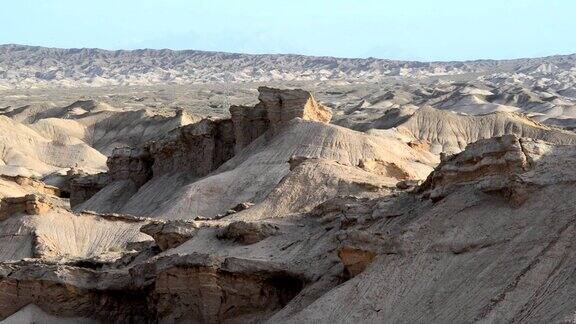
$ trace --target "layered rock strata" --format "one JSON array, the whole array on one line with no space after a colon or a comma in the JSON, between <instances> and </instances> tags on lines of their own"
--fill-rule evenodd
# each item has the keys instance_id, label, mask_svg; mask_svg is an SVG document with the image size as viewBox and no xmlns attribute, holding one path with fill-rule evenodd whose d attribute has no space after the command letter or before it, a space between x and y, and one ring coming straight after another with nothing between
<instances>
[{"instance_id":1,"label":"layered rock strata","mask_svg":"<svg viewBox=\"0 0 576 324\"><path fill-rule=\"evenodd\" d=\"M235 152L239 151L268 130L271 129L273 133L278 131L289 121L295 118L301 118L305 120L311 120L328 123L332 116L330 109L316 102L310 93L301 89L289 90L283 90L266 87L259 87L259 102L255 107L241 106L230 106L231 119L234 124L234 129L236 141Z\"/></svg>"},{"instance_id":2,"label":"layered rock strata","mask_svg":"<svg viewBox=\"0 0 576 324\"><path fill-rule=\"evenodd\" d=\"M105 271L72 265L49 264L39 261L24 261L0 264L0 318L5 318L28 304L35 304L48 313L66 317L86 317L109 323L188 322L199 323L221 323L231 319L247 318L258 319L284 306L301 291L307 279L298 274L287 271L278 266L264 262L242 260L234 258L216 258L200 254L162 257L135 267L128 271Z\"/></svg>"},{"instance_id":3,"label":"layered rock strata","mask_svg":"<svg viewBox=\"0 0 576 324\"><path fill-rule=\"evenodd\" d=\"M22 197L5 197L0 200L0 220L4 220L13 215L19 213L25 213L29 215L39 215L47 212L52 209L52 205L48 201L42 197L38 196L34 194L30 194Z\"/></svg>"},{"instance_id":4,"label":"layered rock strata","mask_svg":"<svg viewBox=\"0 0 576 324\"><path fill-rule=\"evenodd\" d=\"M258 137L270 130L271 134L278 131L289 121L295 118L325 122L330 121L331 113L328 108L316 102L310 93L301 89L291 90L283 90L264 87L259 87L259 103L253 107L241 106L230 106L231 118L215 120L207 119L178 128L159 140L150 142L139 148L116 148L107 161L109 179L107 183L118 181L129 180L138 188L153 177L182 171L191 177L200 178L215 170ZM86 200L103 187L100 181L105 179L89 176L75 180L71 203L75 206Z\"/></svg>"},{"instance_id":5,"label":"layered rock strata","mask_svg":"<svg viewBox=\"0 0 576 324\"><path fill-rule=\"evenodd\" d=\"M72 208L89 199L108 184L110 183L110 175L107 173L101 173L92 175L88 175L80 173L69 176L67 182L67 189L69 193L70 205Z\"/></svg>"}]
</instances>

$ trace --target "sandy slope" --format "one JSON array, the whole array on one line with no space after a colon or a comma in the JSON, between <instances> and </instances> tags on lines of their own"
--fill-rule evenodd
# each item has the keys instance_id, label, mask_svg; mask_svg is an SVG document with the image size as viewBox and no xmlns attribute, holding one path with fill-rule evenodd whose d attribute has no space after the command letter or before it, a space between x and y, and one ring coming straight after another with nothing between
<instances>
[{"instance_id":1,"label":"sandy slope","mask_svg":"<svg viewBox=\"0 0 576 324\"><path fill-rule=\"evenodd\" d=\"M156 114L146 110L121 110L106 104L90 100L76 102L66 107L27 106L0 114L0 174L22 175L40 177L56 172L62 173L68 168L75 166L89 173L104 171L106 158L114 148L140 145L181 126L197 121L198 118L182 112L173 113L166 116Z\"/></svg>"},{"instance_id":2,"label":"sandy slope","mask_svg":"<svg viewBox=\"0 0 576 324\"><path fill-rule=\"evenodd\" d=\"M508 112L498 112L475 116L467 116L439 110L429 107L424 107L415 112L410 118L396 126L399 132L404 132L419 139L426 140L433 144L433 152L441 152L454 153L463 150L467 145L480 139L509 134L514 134L525 137L545 140L551 142L561 144L570 144L576 142L576 134L570 132L540 124L522 115Z\"/></svg>"},{"instance_id":3,"label":"sandy slope","mask_svg":"<svg viewBox=\"0 0 576 324\"><path fill-rule=\"evenodd\" d=\"M62 209L58 209L42 215L24 215L14 216L2 222L0 228L1 233L0 260L19 260L25 258L30 258L34 256L33 249L40 247L46 254L45 258L65 258L72 259L101 257L102 255L118 253L125 250L127 242L136 242L150 240L149 236L138 231L142 223L131 223L107 220L95 215L76 215Z\"/></svg>"},{"instance_id":4,"label":"sandy slope","mask_svg":"<svg viewBox=\"0 0 576 324\"><path fill-rule=\"evenodd\" d=\"M4 164L0 166L0 173L7 174L19 174L40 176L68 168L75 165L92 172L104 169L106 157L83 142L66 137L58 137L53 140L46 138L30 128L6 117L0 115L0 158Z\"/></svg>"}]
</instances>

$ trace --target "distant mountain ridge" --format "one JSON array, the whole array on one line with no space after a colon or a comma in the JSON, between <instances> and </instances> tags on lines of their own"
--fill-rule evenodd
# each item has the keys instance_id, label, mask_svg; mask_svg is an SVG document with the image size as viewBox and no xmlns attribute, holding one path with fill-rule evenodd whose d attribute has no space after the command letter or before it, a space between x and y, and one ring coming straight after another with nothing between
<instances>
[{"instance_id":1,"label":"distant mountain ridge","mask_svg":"<svg viewBox=\"0 0 576 324\"><path fill-rule=\"evenodd\" d=\"M63 49L9 44L0 46L0 88L28 88L56 86L152 85L162 83L185 84L190 83L296 81L379 81L392 77L401 77L422 78L449 75L486 75L518 73L524 75L557 73L559 71L569 71L572 75L576 75L576 54L557 56L508 60L485 60L454 62L428 62L400 61L371 58L364 59L309 56L288 54L264 54L258 55L188 50L176 51L165 49L117 50L113 51L98 49Z\"/></svg>"}]
</instances>

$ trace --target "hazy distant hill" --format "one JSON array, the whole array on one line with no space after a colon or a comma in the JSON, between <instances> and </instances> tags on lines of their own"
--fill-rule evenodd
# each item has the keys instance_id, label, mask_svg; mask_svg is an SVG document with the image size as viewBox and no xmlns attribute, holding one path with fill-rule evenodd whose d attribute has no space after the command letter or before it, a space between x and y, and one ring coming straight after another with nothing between
<instances>
[{"instance_id":1,"label":"hazy distant hill","mask_svg":"<svg viewBox=\"0 0 576 324\"><path fill-rule=\"evenodd\" d=\"M554 56L543 58L508 60L485 60L461 62L420 62L398 61L371 58L365 59L357 59L292 55L255 55L187 50L183 51L145 49L112 51L97 49L62 49L16 45L0 45L0 88L20 88L54 86L147 85L161 83L172 83L179 84L194 83L285 80L310 80L375 81L394 76L417 78L446 75L464 75L476 77L501 73L523 75L568 73L573 80L576 74L576 55Z\"/></svg>"}]
</instances>

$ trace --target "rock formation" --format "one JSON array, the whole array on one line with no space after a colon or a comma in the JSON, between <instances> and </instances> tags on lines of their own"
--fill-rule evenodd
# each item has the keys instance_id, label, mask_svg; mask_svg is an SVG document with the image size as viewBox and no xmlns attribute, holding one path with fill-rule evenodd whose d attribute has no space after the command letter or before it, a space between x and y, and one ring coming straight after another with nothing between
<instances>
[{"instance_id":1,"label":"rock formation","mask_svg":"<svg viewBox=\"0 0 576 324\"><path fill-rule=\"evenodd\" d=\"M575 212L569 197L573 192L574 171L561 167L575 159L576 151L573 145L559 145L507 135L503 137L484 140L468 146L465 151L444 161L430 176L422 188L423 195L411 193L368 200L338 198L317 208L313 213L327 225L345 221L338 238L343 246L338 252L347 272L354 277L307 306L296 314L288 312L274 316L272 320L294 322L309 321L330 322L417 322L422 320L434 322L467 322L471 321L520 322L564 321L571 316L574 303L566 303L565 294L573 284L566 280L573 268L566 260L575 257L569 250ZM555 195L554 214L544 207L550 200ZM510 205L510 190L524 199L513 198ZM433 192L443 192L439 201ZM463 304L461 300L475 300Z\"/></svg>"},{"instance_id":2,"label":"rock formation","mask_svg":"<svg viewBox=\"0 0 576 324\"><path fill-rule=\"evenodd\" d=\"M173 172L178 172L189 171L191 176L198 177L204 176L218 167L234 155L234 147L235 143L234 128L232 121L228 119L216 120L205 119L197 123L188 125L180 128L167 138L151 143L147 148L153 161L151 173L157 176Z\"/></svg>"},{"instance_id":3,"label":"rock formation","mask_svg":"<svg viewBox=\"0 0 576 324\"><path fill-rule=\"evenodd\" d=\"M327 123L332 114L304 90L280 90L261 87L258 105L230 107L230 118L209 118L182 126L184 114L151 120L143 124L166 125L164 136L126 132L136 137L117 142L146 143L112 150L106 173L85 172L74 167L64 176L65 164L44 177L0 176L0 319L13 320L160 323L317 323L520 322L570 322L576 309L573 242L576 212L574 201L576 173L570 166L576 162L575 134L532 121L524 116L510 112L476 116L465 116L424 108L392 117L397 128L360 132ZM75 142L75 128L68 128L86 114L97 120L102 113L112 117L111 109L82 101L65 110L78 118L66 122L47 120L32 127L41 133ZM102 147L111 148L124 129L101 122L93 130L111 129L115 135L93 134ZM453 90L442 95L429 92L420 94L446 108L454 98ZM456 89L474 96L491 96L486 89ZM39 117L28 108L10 112L14 116ZM381 99L409 103L397 93L387 93ZM442 145L440 157L429 151Z\"/></svg>"},{"instance_id":4,"label":"rock formation","mask_svg":"<svg viewBox=\"0 0 576 324\"><path fill-rule=\"evenodd\" d=\"M151 167L154 162L154 160L147 149L131 148L116 148L107 161L109 172L110 181L129 180L138 186L141 186L149 180L152 176L152 172Z\"/></svg>"},{"instance_id":5,"label":"rock formation","mask_svg":"<svg viewBox=\"0 0 576 324\"><path fill-rule=\"evenodd\" d=\"M479 141L470 145L468 149L443 161L422 186L422 190L429 190L429 197L433 199L439 199L454 191L457 186L477 183L478 187L486 191L500 190L514 182L519 175L532 167L523 147L523 141L513 134L501 137Z\"/></svg>"},{"instance_id":6,"label":"rock formation","mask_svg":"<svg viewBox=\"0 0 576 324\"><path fill-rule=\"evenodd\" d=\"M202 177L214 170L231 158L244 147L269 130L276 131L289 121L295 118L325 122L330 120L331 113L327 108L317 103L308 92L299 89L295 90L282 90L260 87L260 103L253 107L244 107L234 106L230 108L231 118L216 120L207 119L181 127L171 132L167 137L151 142L140 148L119 148L114 150L107 162L111 181L130 180L139 188L152 177L177 172L186 172L193 177Z\"/></svg>"},{"instance_id":7,"label":"rock formation","mask_svg":"<svg viewBox=\"0 0 576 324\"><path fill-rule=\"evenodd\" d=\"M20 186L30 187L36 190L41 193L54 196L60 196L63 194L60 189L54 186L48 185L43 182L36 179L31 178L18 175L16 176L0 175L0 179L4 179L5 180L14 182Z\"/></svg>"},{"instance_id":8,"label":"rock formation","mask_svg":"<svg viewBox=\"0 0 576 324\"><path fill-rule=\"evenodd\" d=\"M513 112L497 112L476 116L459 115L452 112L435 109L431 107L423 107L417 111L405 121L395 125L400 132L408 134L418 139L430 142L434 152L445 152L451 154L459 152L465 148L468 144L483 139L510 134L528 138L539 139L558 144L576 144L576 134L567 131L541 124L521 114Z\"/></svg>"},{"instance_id":9,"label":"rock formation","mask_svg":"<svg viewBox=\"0 0 576 324\"><path fill-rule=\"evenodd\" d=\"M96 210L103 213L111 212L134 213L133 208L145 211L136 214L147 216L158 213L157 208L163 205L178 208L177 204L168 205L167 199L173 199L179 195L171 193L178 188L214 173L239 154L237 160L243 159L239 150L257 137L263 141L272 138L285 128L293 126L295 120L320 123L330 120L330 113L327 108L315 102L308 92L301 90L280 90L261 87L260 103L253 107L231 107L231 119L207 119L181 127L171 132L164 137L148 143L140 148L128 148L116 149L107 162L109 169L109 185L83 204L74 204L75 209ZM190 218L214 217L225 212L240 203L252 200L253 196L246 196L243 200L237 201L243 196L233 197L230 202L214 195L208 199L221 200L216 204L212 205L210 213L200 212ZM283 174L270 170L270 177L266 180L272 184ZM165 199L158 198L157 186L162 186L166 196L171 195ZM137 207L136 199L146 199L145 205L151 207ZM265 176L254 164L250 172ZM261 115L262 119L254 119L255 114ZM253 137L246 135L255 132ZM94 182L87 178L86 183ZM265 191L270 186L264 186ZM242 175L248 177L249 173Z\"/></svg>"},{"instance_id":10,"label":"rock formation","mask_svg":"<svg viewBox=\"0 0 576 324\"><path fill-rule=\"evenodd\" d=\"M184 221L180 220L178 221L154 221L141 227L140 231L153 237L160 249L164 251L178 246L192 238L199 228L193 221Z\"/></svg>"},{"instance_id":11,"label":"rock formation","mask_svg":"<svg viewBox=\"0 0 576 324\"><path fill-rule=\"evenodd\" d=\"M44 214L52 208L49 202L47 202L44 198L31 194L23 197L8 197L0 199L0 220L4 220L9 217L15 214L24 212L29 215L37 215Z\"/></svg>"},{"instance_id":12,"label":"rock formation","mask_svg":"<svg viewBox=\"0 0 576 324\"><path fill-rule=\"evenodd\" d=\"M463 152L443 161L417 192L403 192L371 198L335 197L296 217L285 217L278 223L267 220L243 220L251 213L258 214L258 204L218 220L171 222L101 215L92 215L108 222L131 222L132 226L152 235L163 252L144 247L115 259L89 259L56 264L43 261L56 247L36 254L39 259L5 263L0 266L0 296L10 296L10 302L0 303L0 316L6 318L30 303L50 316L108 321L158 321L219 322L232 321L307 322L311 321L412 322L422 318L437 322L491 319L507 322L519 318L537 322L568 318L574 305L562 297L574 288L568 279L572 268L569 262L562 263L556 256L572 257L569 247L572 235L573 205L569 199L576 173L561 166L576 161L576 150L570 145L563 146L508 135L473 143ZM552 214L535 207L550 199L550 195L559 195L558 213ZM507 188L516 188L519 183L526 189L523 202L511 204ZM532 282L539 287L560 287L561 294L547 289L536 295L532 293ZM300 159L291 173L319 160ZM367 307L394 311L366 311ZM476 302L462 304L463 297ZM460 311L448 311L446 304ZM51 242L43 237L39 244ZM357 298L359 292L369 299ZM524 305L534 305L529 312ZM444 298L436 297L441 290Z\"/></svg>"},{"instance_id":13,"label":"rock formation","mask_svg":"<svg viewBox=\"0 0 576 324\"><path fill-rule=\"evenodd\" d=\"M108 173L100 173L91 175L87 175L82 173L69 173L67 177L65 188L64 190L69 193L70 202L70 206L74 207L89 199L110 183L110 177Z\"/></svg>"},{"instance_id":14,"label":"rock formation","mask_svg":"<svg viewBox=\"0 0 576 324\"><path fill-rule=\"evenodd\" d=\"M238 221L228 224L217 236L222 239L232 240L232 241L247 245L253 244L259 242L268 237L276 234L280 231L277 225L265 223L257 223L241 221Z\"/></svg>"},{"instance_id":15,"label":"rock formation","mask_svg":"<svg viewBox=\"0 0 576 324\"><path fill-rule=\"evenodd\" d=\"M113 51L0 45L0 321L28 323L574 323L576 304L575 200L576 164L576 54L514 60L482 60L463 62L419 62L282 55L249 55L209 52L157 50ZM309 91L254 87L268 81L283 87L306 87Z\"/></svg>"},{"instance_id":16,"label":"rock formation","mask_svg":"<svg viewBox=\"0 0 576 324\"><path fill-rule=\"evenodd\" d=\"M344 275L349 278L357 275L365 270L367 266L371 263L376 255L374 252L361 249L354 248L348 247L343 247L338 251L338 255L342 262L345 268L345 272Z\"/></svg>"},{"instance_id":17,"label":"rock formation","mask_svg":"<svg viewBox=\"0 0 576 324\"><path fill-rule=\"evenodd\" d=\"M266 87L259 87L259 102L255 107L237 106L230 106L231 119L234 124L234 129L236 140L235 151L238 152L269 129L271 129L272 133L276 133L289 121L295 118L324 122L329 122L332 116L330 109L316 102L310 93L300 89L288 91Z\"/></svg>"}]
</instances>

